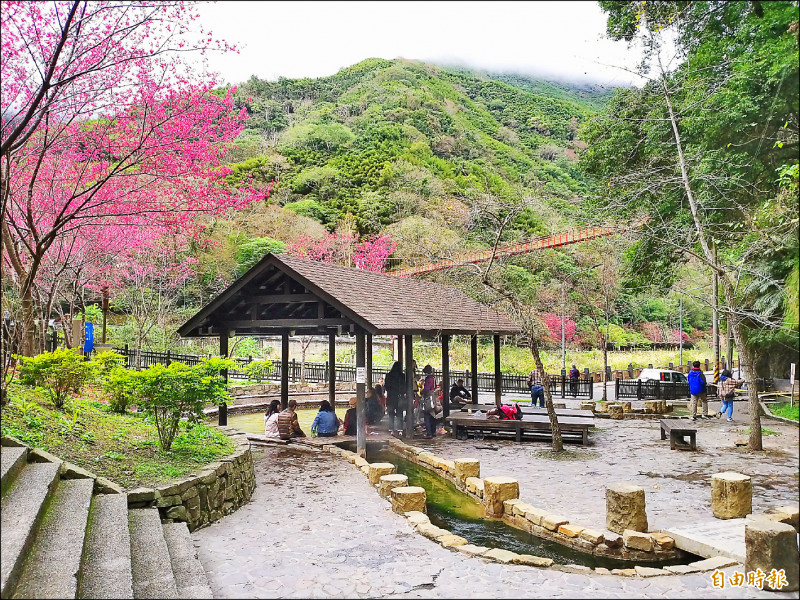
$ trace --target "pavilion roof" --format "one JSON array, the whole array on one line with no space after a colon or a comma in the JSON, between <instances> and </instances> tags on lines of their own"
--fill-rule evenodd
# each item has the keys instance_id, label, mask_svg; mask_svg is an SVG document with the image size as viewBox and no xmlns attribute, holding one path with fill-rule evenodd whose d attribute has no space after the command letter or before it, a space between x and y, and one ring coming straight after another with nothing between
<instances>
[{"instance_id":1,"label":"pavilion roof","mask_svg":"<svg viewBox=\"0 0 800 600\"><path fill-rule=\"evenodd\" d=\"M474 300L455 288L432 283L281 255L269 254L179 328L178 332L182 337L216 336L224 329L235 330L237 335L257 335L292 330L299 334L319 334L328 332L332 328L353 332L358 328L370 334L418 335L423 334L514 334L521 330L509 318Z\"/></svg>"}]
</instances>

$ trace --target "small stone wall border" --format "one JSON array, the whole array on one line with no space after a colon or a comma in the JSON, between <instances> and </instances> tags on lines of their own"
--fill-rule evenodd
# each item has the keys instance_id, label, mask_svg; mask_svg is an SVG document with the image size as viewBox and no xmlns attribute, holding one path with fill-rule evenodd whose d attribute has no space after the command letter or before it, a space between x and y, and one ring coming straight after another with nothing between
<instances>
[{"instance_id":1,"label":"small stone wall border","mask_svg":"<svg viewBox=\"0 0 800 600\"><path fill-rule=\"evenodd\" d=\"M403 514L416 531L446 548L500 563L509 563L547 568L570 573L595 573L599 575L618 575L628 577L651 577L712 571L740 564L739 561L720 556L709 558L684 565L667 566L662 569L638 565L628 569L608 569L601 567L594 568L571 564L565 565L555 564L552 559L528 554L520 554L499 548L472 545L464 538L432 524L426 514L419 511L410 511ZM390 440L389 445L393 450L415 463L436 473L454 483L457 487L480 501L482 497L473 491L459 486L455 478L455 463L438 457L423 448L408 445L399 440ZM551 535L542 535L530 528L520 527L519 517L524 507L529 507L518 499L505 501L504 507L512 512L513 518L504 517L504 521L510 525L566 545L573 539L558 531L535 526ZM358 468L365 476L369 477L371 463L355 453L332 444L325 444L321 449L332 454L339 455ZM598 532L601 540L607 534L619 544L622 550L626 550L622 536L609 532ZM657 557L649 560L666 559L676 555L675 550L660 550ZM628 557L621 554L605 555L614 558L627 558L638 560L631 552L638 552L633 548L628 548ZM482 489L483 480L471 476L472 481L473 489ZM552 516L559 528L569 524L566 519ZM672 538L662 535L663 542L668 545ZM585 547L572 545L577 549L586 552ZM591 531L578 527L580 533ZM598 541L597 546L608 545ZM540 514L550 514L540 510ZM538 510L530 506L531 511ZM562 536L563 540L553 536ZM372 484L376 489L379 484Z\"/></svg>"},{"instance_id":2,"label":"small stone wall border","mask_svg":"<svg viewBox=\"0 0 800 600\"><path fill-rule=\"evenodd\" d=\"M766 416L772 419L785 423L797 426L800 426L800 422L773 414L769 408L768 403L761 401L759 403Z\"/></svg>"},{"instance_id":3,"label":"small stone wall border","mask_svg":"<svg viewBox=\"0 0 800 600\"><path fill-rule=\"evenodd\" d=\"M255 486L255 478L250 443L245 432L229 427L217 427L232 439L236 445L236 449L231 455L205 466L198 472L180 480L154 487L141 487L128 491L128 508L158 507L163 522L186 522L190 532L203 527L233 512L250 500Z\"/></svg>"}]
</instances>

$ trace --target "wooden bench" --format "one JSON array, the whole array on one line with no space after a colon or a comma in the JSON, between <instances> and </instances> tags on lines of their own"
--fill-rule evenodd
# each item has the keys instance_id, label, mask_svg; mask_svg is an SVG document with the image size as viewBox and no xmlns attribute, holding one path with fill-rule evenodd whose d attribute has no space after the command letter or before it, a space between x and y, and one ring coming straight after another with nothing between
<instances>
[{"instance_id":1,"label":"wooden bench","mask_svg":"<svg viewBox=\"0 0 800 600\"><path fill-rule=\"evenodd\" d=\"M660 424L661 439L665 440L668 433L670 440L670 448L673 450L677 449L686 450L696 450L696 429L686 425L686 421L681 419L661 419ZM686 436L689 436L689 442L686 441Z\"/></svg>"},{"instance_id":2,"label":"wooden bench","mask_svg":"<svg viewBox=\"0 0 800 600\"><path fill-rule=\"evenodd\" d=\"M450 415L446 420L452 425L452 435L458 439L465 439L469 431L499 435L511 433L516 441L521 442L525 436L529 438L552 437L552 432L549 420L546 414L540 415L531 415L523 414L523 420L513 420L490 418L484 413L480 414L472 414L456 413ZM588 429L594 425L593 417L558 416L562 438L566 441L572 441L588 445Z\"/></svg>"},{"instance_id":3,"label":"wooden bench","mask_svg":"<svg viewBox=\"0 0 800 600\"><path fill-rule=\"evenodd\" d=\"M558 417L580 417L593 418L595 414L591 410L555 408L555 412ZM482 404L478 405L472 404L467 404L460 408L461 413L469 413L469 411L481 410L484 413L491 409L496 408L496 406L493 402L492 404ZM524 415L547 415L547 408L534 408L529 405L520 404ZM459 414L459 409L451 406L451 413Z\"/></svg>"}]
</instances>

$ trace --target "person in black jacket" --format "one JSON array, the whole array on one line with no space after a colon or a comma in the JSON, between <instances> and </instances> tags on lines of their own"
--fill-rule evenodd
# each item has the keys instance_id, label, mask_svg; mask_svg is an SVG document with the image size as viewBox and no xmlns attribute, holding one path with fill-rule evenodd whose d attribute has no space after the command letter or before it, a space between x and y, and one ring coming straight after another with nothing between
<instances>
[{"instance_id":1,"label":"person in black jacket","mask_svg":"<svg viewBox=\"0 0 800 600\"><path fill-rule=\"evenodd\" d=\"M390 435L401 435L403 430L403 418L406 402L406 378L399 360L395 362L386 376L384 386L387 396L386 403L387 413L389 417L388 427Z\"/></svg>"},{"instance_id":2,"label":"person in black jacket","mask_svg":"<svg viewBox=\"0 0 800 600\"><path fill-rule=\"evenodd\" d=\"M468 401L471 401L471 394L464 386L464 379L458 379L456 383L453 384L450 390L450 402L457 404L464 404Z\"/></svg>"}]
</instances>

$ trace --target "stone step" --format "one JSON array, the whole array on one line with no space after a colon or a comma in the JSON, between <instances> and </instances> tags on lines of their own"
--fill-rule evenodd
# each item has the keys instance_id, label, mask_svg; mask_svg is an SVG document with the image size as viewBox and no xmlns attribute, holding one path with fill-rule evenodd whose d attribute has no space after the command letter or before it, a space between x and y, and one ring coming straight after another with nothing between
<instances>
[{"instance_id":1,"label":"stone step","mask_svg":"<svg viewBox=\"0 0 800 600\"><path fill-rule=\"evenodd\" d=\"M131 546L133 597L139 599L178 598L177 589L171 565L170 557L163 531L158 509L132 509L128 511Z\"/></svg>"},{"instance_id":2,"label":"stone step","mask_svg":"<svg viewBox=\"0 0 800 600\"><path fill-rule=\"evenodd\" d=\"M75 598L89 510L94 483L94 479L72 479L59 482L43 515L32 549L28 554L13 597L18 598Z\"/></svg>"},{"instance_id":3,"label":"stone step","mask_svg":"<svg viewBox=\"0 0 800 600\"><path fill-rule=\"evenodd\" d=\"M84 553L84 560L81 570L77 598L133 598L130 531L128 525L127 494L107 494L94 497L90 513L87 536Z\"/></svg>"},{"instance_id":4,"label":"stone step","mask_svg":"<svg viewBox=\"0 0 800 600\"><path fill-rule=\"evenodd\" d=\"M206 574L199 559L186 523L163 523L164 535L169 552L173 571L175 578L179 598L204 599L213 598L213 594L209 585Z\"/></svg>"},{"instance_id":5,"label":"stone step","mask_svg":"<svg viewBox=\"0 0 800 600\"><path fill-rule=\"evenodd\" d=\"M11 596L23 566L24 558L33 541L47 499L58 480L59 465L52 463L29 463L24 466L3 497L0 513L0 527L2 534L0 545L0 596L7 598Z\"/></svg>"},{"instance_id":6,"label":"stone step","mask_svg":"<svg viewBox=\"0 0 800 600\"><path fill-rule=\"evenodd\" d=\"M0 447L0 462L2 474L0 478L0 486L3 496L14 479L27 462L27 454L28 448L24 447L5 447Z\"/></svg>"}]
</instances>

